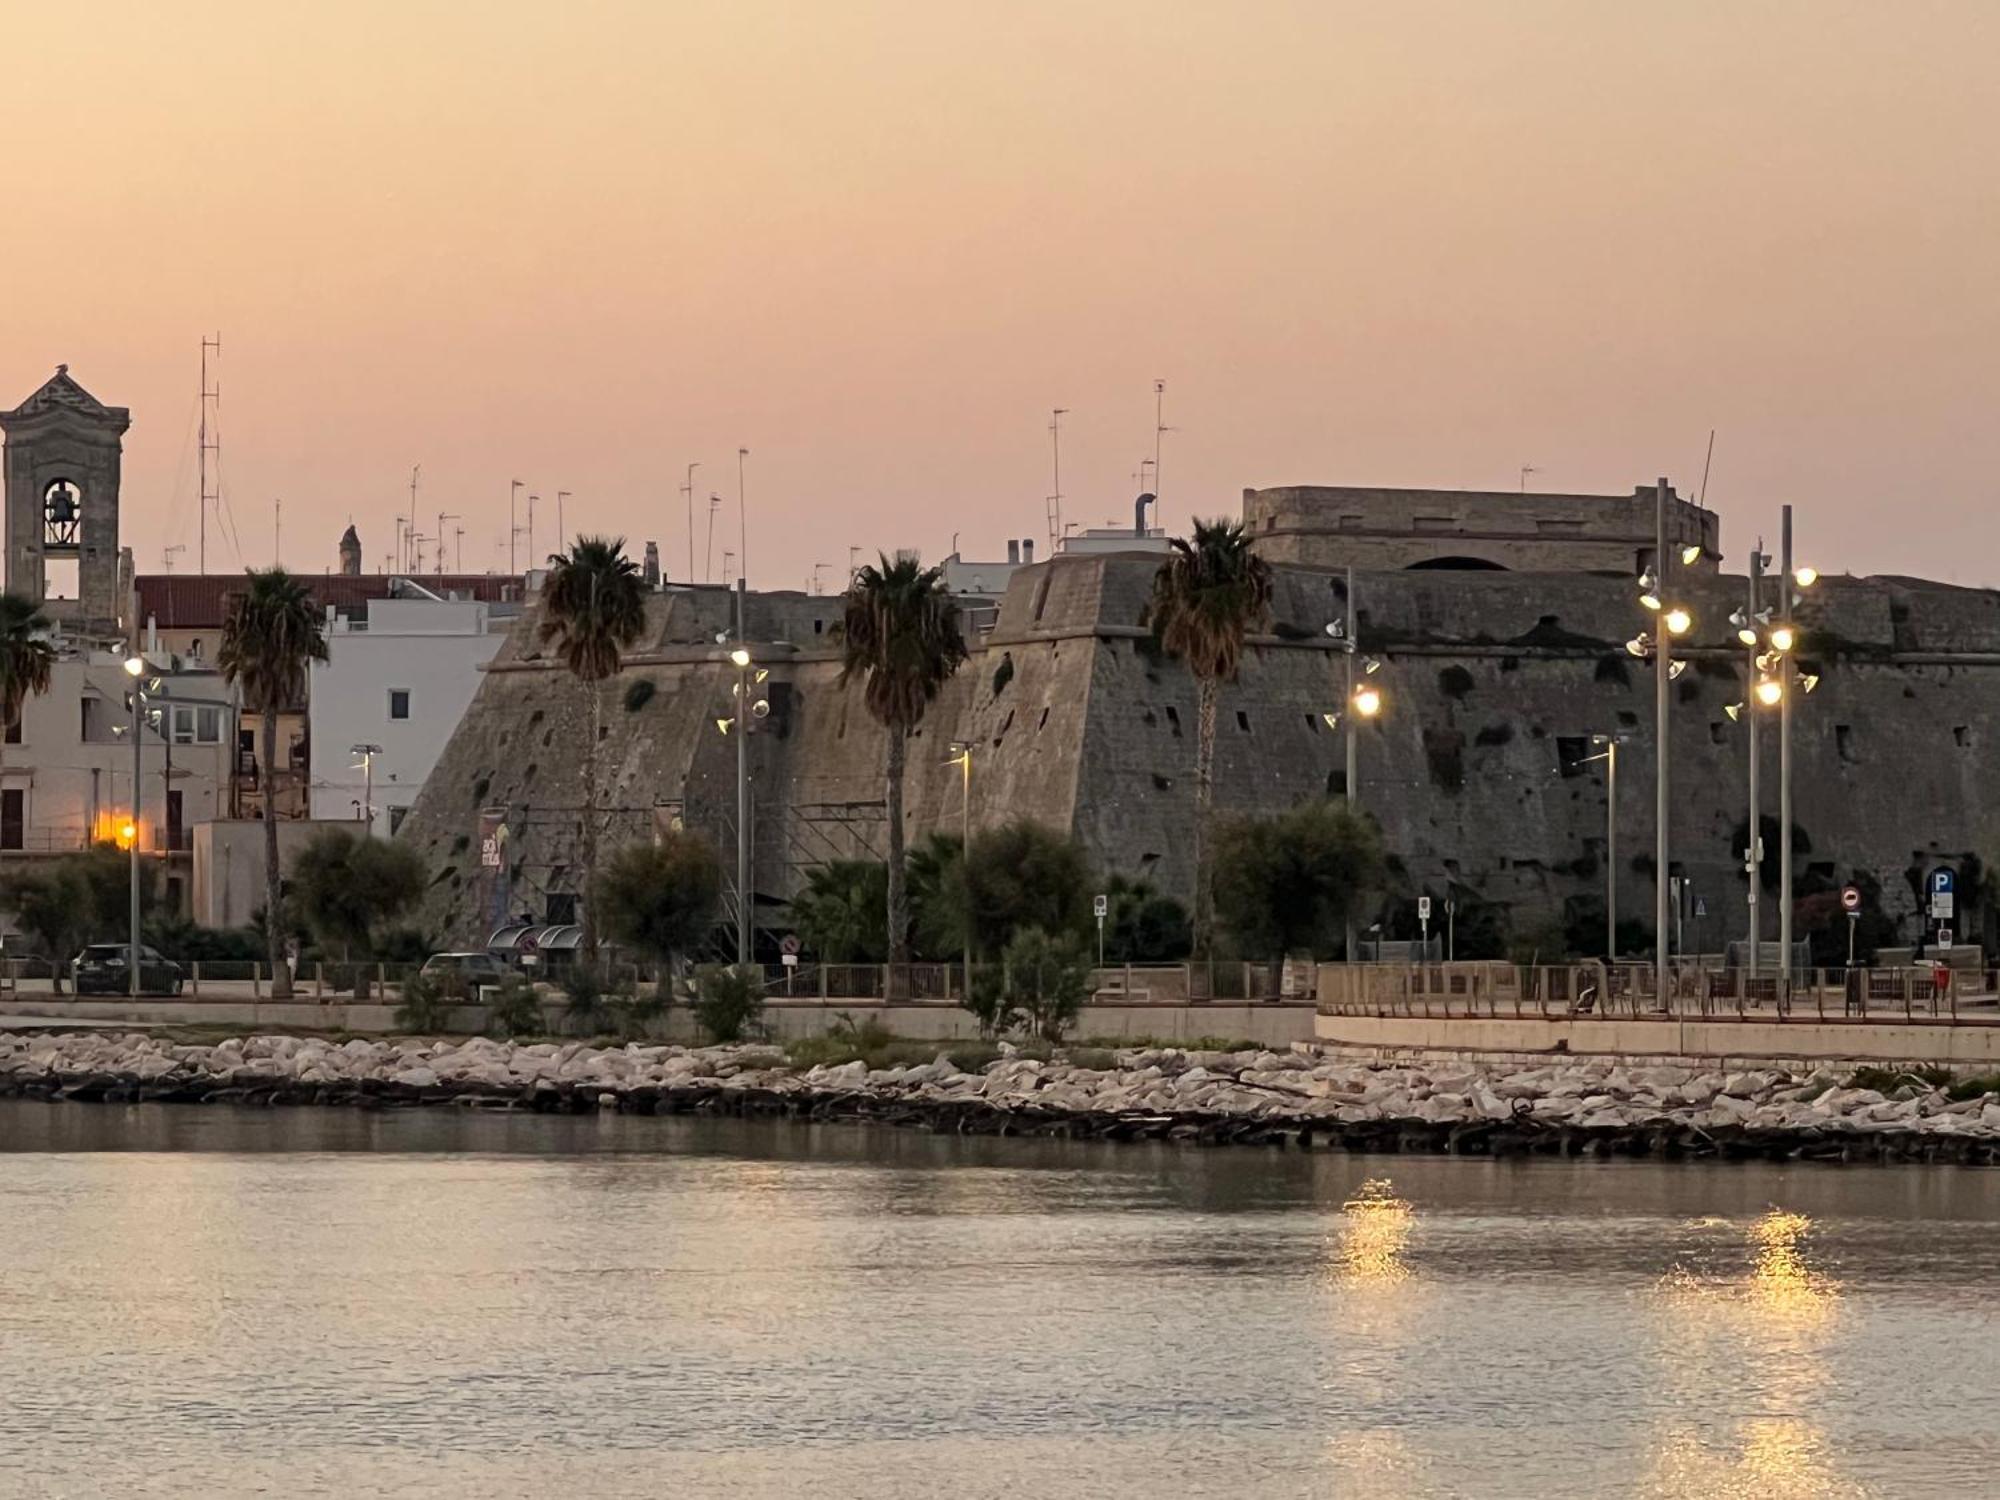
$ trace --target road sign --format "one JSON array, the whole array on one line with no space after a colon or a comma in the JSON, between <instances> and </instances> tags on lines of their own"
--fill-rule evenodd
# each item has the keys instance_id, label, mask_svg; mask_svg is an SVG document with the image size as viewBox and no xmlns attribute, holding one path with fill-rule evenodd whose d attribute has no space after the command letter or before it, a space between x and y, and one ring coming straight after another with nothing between
<instances>
[{"instance_id":1,"label":"road sign","mask_svg":"<svg viewBox=\"0 0 2000 1500\"><path fill-rule=\"evenodd\" d=\"M1950 949L1953 945L1953 930L1948 927L1941 927L1938 932L1935 946L1941 950Z\"/></svg>"},{"instance_id":2,"label":"road sign","mask_svg":"<svg viewBox=\"0 0 2000 1500\"><path fill-rule=\"evenodd\" d=\"M1934 890L1932 894L1930 913L1933 918L1942 921L1949 921L1954 916L1954 895L1948 891L1940 892Z\"/></svg>"},{"instance_id":3,"label":"road sign","mask_svg":"<svg viewBox=\"0 0 2000 1500\"><path fill-rule=\"evenodd\" d=\"M1955 872L1948 867L1941 866L1932 870L1928 878L1928 888L1933 896L1940 895L1952 895L1955 891Z\"/></svg>"},{"instance_id":4,"label":"road sign","mask_svg":"<svg viewBox=\"0 0 2000 1500\"><path fill-rule=\"evenodd\" d=\"M1428 921L1431 914L1432 904L1431 898L1426 895L1418 897L1418 915L1421 921Z\"/></svg>"},{"instance_id":5,"label":"road sign","mask_svg":"<svg viewBox=\"0 0 2000 1500\"><path fill-rule=\"evenodd\" d=\"M1100 921L1108 917L1108 896L1104 894L1099 894L1094 897L1093 905L1094 915Z\"/></svg>"},{"instance_id":6,"label":"road sign","mask_svg":"<svg viewBox=\"0 0 2000 1500\"><path fill-rule=\"evenodd\" d=\"M780 941L781 956L789 960L795 960L802 947L801 941L796 934L786 934Z\"/></svg>"},{"instance_id":7,"label":"road sign","mask_svg":"<svg viewBox=\"0 0 2000 1500\"><path fill-rule=\"evenodd\" d=\"M1850 885L1843 888L1840 899L1843 910L1851 914L1858 913L1862 903L1862 896L1858 887Z\"/></svg>"},{"instance_id":8,"label":"road sign","mask_svg":"<svg viewBox=\"0 0 2000 1500\"><path fill-rule=\"evenodd\" d=\"M1698 919L1706 918L1707 913L1705 899L1697 895L1695 899L1693 915Z\"/></svg>"},{"instance_id":9,"label":"road sign","mask_svg":"<svg viewBox=\"0 0 2000 1500\"><path fill-rule=\"evenodd\" d=\"M788 968L797 967L800 961L799 956L796 952L783 952L781 956L781 964Z\"/></svg>"}]
</instances>

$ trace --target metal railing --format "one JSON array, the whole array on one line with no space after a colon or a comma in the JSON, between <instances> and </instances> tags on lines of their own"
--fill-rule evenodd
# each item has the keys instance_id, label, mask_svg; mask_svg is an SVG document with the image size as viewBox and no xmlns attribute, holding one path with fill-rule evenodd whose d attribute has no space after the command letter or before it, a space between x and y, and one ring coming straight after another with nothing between
<instances>
[{"instance_id":1,"label":"metal railing","mask_svg":"<svg viewBox=\"0 0 2000 1500\"><path fill-rule=\"evenodd\" d=\"M1310 1001L1311 968L1282 976L1274 990L1270 965L1217 961L1208 963L1106 965L1092 970L1092 1004L1180 1005L1216 1002ZM963 1001L966 976L962 964L928 962L897 966L882 964L832 964L803 959L797 965L767 964L759 966L767 997L776 1000L895 1000L899 1003L955 1005ZM982 975L999 971L1000 964L973 964L972 983L978 986Z\"/></svg>"},{"instance_id":2,"label":"metal railing","mask_svg":"<svg viewBox=\"0 0 2000 1500\"><path fill-rule=\"evenodd\" d=\"M1662 995L1652 966L1591 964L1524 967L1500 963L1322 966L1317 1007L1323 1015L1423 1019L1674 1020L1772 1022L2000 1024L2000 972L1927 966L1895 968L1813 968L1799 971L1788 981L1767 973L1753 978L1744 969L1677 968Z\"/></svg>"}]
</instances>

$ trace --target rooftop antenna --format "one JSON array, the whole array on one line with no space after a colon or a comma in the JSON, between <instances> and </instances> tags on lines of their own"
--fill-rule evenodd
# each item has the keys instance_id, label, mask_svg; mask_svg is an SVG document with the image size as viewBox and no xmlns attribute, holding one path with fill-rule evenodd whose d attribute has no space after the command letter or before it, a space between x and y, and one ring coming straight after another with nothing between
<instances>
[{"instance_id":1,"label":"rooftop antenna","mask_svg":"<svg viewBox=\"0 0 2000 1500\"><path fill-rule=\"evenodd\" d=\"M438 527L435 539L437 543L437 572L441 579L445 572L445 554L446 522L460 520L461 516L455 513L440 512L437 517Z\"/></svg>"},{"instance_id":2,"label":"rooftop antenna","mask_svg":"<svg viewBox=\"0 0 2000 1500\"><path fill-rule=\"evenodd\" d=\"M1534 465L1521 465L1519 472L1519 491L1524 494L1527 480L1529 476L1541 471Z\"/></svg>"},{"instance_id":3,"label":"rooftop antenna","mask_svg":"<svg viewBox=\"0 0 2000 1500\"><path fill-rule=\"evenodd\" d=\"M686 503L688 535L688 566L687 579L691 584L694 580L695 520L693 500L693 475L700 464L697 460L686 465L686 477L681 489Z\"/></svg>"},{"instance_id":4,"label":"rooftop antenna","mask_svg":"<svg viewBox=\"0 0 2000 1500\"><path fill-rule=\"evenodd\" d=\"M1174 429L1163 423L1163 402L1165 383L1164 379L1155 379L1154 386L1156 401L1155 450L1153 461L1153 481L1150 488L1155 497L1155 519L1157 524L1159 515L1158 502L1160 492L1161 452L1163 435Z\"/></svg>"},{"instance_id":5,"label":"rooftop antenna","mask_svg":"<svg viewBox=\"0 0 2000 1500\"><path fill-rule=\"evenodd\" d=\"M558 490L556 497L558 512L558 551L567 551L569 543L564 516L564 501L573 493L566 490Z\"/></svg>"},{"instance_id":6,"label":"rooftop antenna","mask_svg":"<svg viewBox=\"0 0 2000 1500\"><path fill-rule=\"evenodd\" d=\"M465 528L459 526L454 529L454 557L455 571L462 573L463 569L462 540L465 533Z\"/></svg>"},{"instance_id":7,"label":"rooftop antenna","mask_svg":"<svg viewBox=\"0 0 2000 1500\"><path fill-rule=\"evenodd\" d=\"M535 507L539 498L538 494L531 492L527 498L527 564L531 569L535 566L534 521Z\"/></svg>"},{"instance_id":8,"label":"rooftop antenna","mask_svg":"<svg viewBox=\"0 0 2000 1500\"><path fill-rule=\"evenodd\" d=\"M206 522L209 511L217 499L216 489L212 487L212 477L219 482L219 421L211 423L212 412L219 418L219 381L211 387L208 357L213 350L219 359L220 337L218 332L212 339L204 336L201 341L201 367L198 436L198 503L199 517L198 540L198 570L206 575ZM209 459L211 453L216 455L215 469L211 470Z\"/></svg>"},{"instance_id":9,"label":"rooftop antenna","mask_svg":"<svg viewBox=\"0 0 2000 1500\"><path fill-rule=\"evenodd\" d=\"M1062 495L1060 477L1060 418L1070 410L1065 408L1053 408L1049 428L1052 441L1052 466L1053 490L1047 501L1047 521L1050 529L1051 551L1055 549L1063 533L1061 514L1062 508Z\"/></svg>"},{"instance_id":10,"label":"rooftop antenna","mask_svg":"<svg viewBox=\"0 0 2000 1500\"><path fill-rule=\"evenodd\" d=\"M402 570L405 551L404 534L407 526L413 526L414 518L398 514L394 517L395 529L392 560L385 572L392 573Z\"/></svg>"},{"instance_id":11,"label":"rooftop antenna","mask_svg":"<svg viewBox=\"0 0 2000 1500\"><path fill-rule=\"evenodd\" d=\"M822 570L829 570L833 565L828 562L814 562L813 567L813 592L817 595L824 595L824 588L821 576Z\"/></svg>"},{"instance_id":12,"label":"rooftop antenna","mask_svg":"<svg viewBox=\"0 0 2000 1500\"><path fill-rule=\"evenodd\" d=\"M274 542L273 563L274 567L282 567L282 499L275 496L273 501L274 513Z\"/></svg>"},{"instance_id":13,"label":"rooftop antenna","mask_svg":"<svg viewBox=\"0 0 2000 1500\"><path fill-rule=\"evenodd\" d=\"M1697 501L1697 507L1705 509L1705 496L1712 460L1715 441L1715 429L1712 428L1709 436L1701 483Z\"/></svg>"},{"instance_id":14,"label":"rooftop antenna","mask_svg":"<svg viewBox=\"0 0 2000 1500\"><path fill-rule=\"evenodd\" d=\"M175 544L164 547L162 562L164 570L171 573L173 569L176 556L187 551L185 544Z\"/></svg>"},{"instance_id":15,"label":"rooftop antenna","mask_svg":"<svg viewBox=\"0 0 2000 1500\"><path fill-rule=\"evenodd\" d=\"M723 503L721 495L712 492L709 499L707 534L703 570L703 579L704 583L712 581L713 539L715 516L717 511Z\"/></svg>"},{"instance_id":16,"label":"rooftop antenna","mask_svg":"<svg viewBox=\"0 0 2000 1500\"><path fill-rule=\"evenodd\" d=\"M849 554L848 565L848 574L850 586L860 567L859 561L860 547L855 545L850 545L848 549Z\"/></svg>"},{"instance_id":17,"label":"rooftop antenna","mask_svg":"<svg viewBox=\"0 0 2000 1500\"><path fill-rule=\"evenodd\" d=\"M508 570L510 575L518 572L516 561L515 542L520 534L520 529L517 523L517 504L519 491L524 488L523 482L514 478L510 483L510 504L509 527L507 536Z\"/></svg>"},{"instance_id":18,"label":"rooftop antenna","mask_svg":"<svg viewBox=\"0 0 2000 1500\"><path fill-rule=\"evenodd\" d=\"M723 566L725 581L733 569L736 555L733 550L725 549Z\"/></svg>"},{"instance_id":19,"label":"rooftop antenna","mask_svg":"<svg viewBox=\"0 0 2000 1500\"><path fill-rule=\"evenodd\" d=\"M410 482L410 528L413 541L415 520L418 513L417 501L421 464L412 467ZM421 559L419 555L408 558L402 566L408 571L414 572L421 570Z\"/></svg>"}]
</instances>

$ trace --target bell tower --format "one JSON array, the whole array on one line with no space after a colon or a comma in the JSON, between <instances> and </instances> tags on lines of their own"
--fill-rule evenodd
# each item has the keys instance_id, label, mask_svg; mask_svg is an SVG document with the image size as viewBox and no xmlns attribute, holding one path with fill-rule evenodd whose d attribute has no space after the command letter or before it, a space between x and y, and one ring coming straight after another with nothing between
<instances>
[{"instance_id":1,"label":"bell tower","mask_svg":"<svg viewBox=\"0 0 2000 1500\"><path fill-rule=\"evenodd\" d=\"M119 578L119 497L123 435L130 425L128 409L104 406L69 375L67 365L59 365L54 376L12 411L0 411L0 434L4 434L6 589L35 601L52 618L76 634L120 637Z\"/></svg>"}]
</instances>

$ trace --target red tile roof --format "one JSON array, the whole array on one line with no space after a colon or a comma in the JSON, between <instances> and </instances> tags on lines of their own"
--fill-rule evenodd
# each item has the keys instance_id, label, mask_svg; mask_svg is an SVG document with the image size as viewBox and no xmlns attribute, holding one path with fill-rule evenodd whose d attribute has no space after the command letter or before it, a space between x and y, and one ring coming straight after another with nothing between
<instances>
[{"instance_id":1,"label":"red tile roof","mask_svg":"<svg viewBox=\"0 0 2000 1500\"><path fill-rule=\"evenodd\" d=\"M160 629L220 629L226 596L243 588L243 574L156 574L134 578L139 600L138 616L141 629L150 618ZM511 588L515 598L521 597L521 577L495 574L397 575L372 574L352 575L301 575L319 604L345 607L390 597L392 579L405 576L431 592L493 602L503 600L503 590Z\"/></svg>"}]
</instances>

